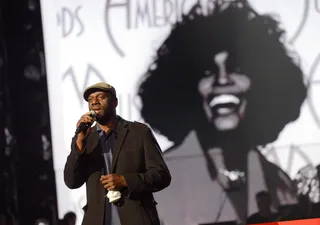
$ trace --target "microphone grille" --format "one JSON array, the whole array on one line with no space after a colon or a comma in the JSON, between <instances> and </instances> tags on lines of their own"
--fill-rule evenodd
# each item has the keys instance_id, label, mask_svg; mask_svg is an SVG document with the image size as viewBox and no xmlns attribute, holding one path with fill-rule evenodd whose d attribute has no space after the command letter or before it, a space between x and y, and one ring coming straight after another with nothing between
<instances>
[{"instance_id":1,"label":"microphone grille","mask_svg":"<svg viewBox=\"0 0 320 225\"><path fill-rule=\"evenodd\" d=\"M90 110L90 115L93 119L94 118L96 117L96 112L94 110Z\"/></svg>"}]
</instances>

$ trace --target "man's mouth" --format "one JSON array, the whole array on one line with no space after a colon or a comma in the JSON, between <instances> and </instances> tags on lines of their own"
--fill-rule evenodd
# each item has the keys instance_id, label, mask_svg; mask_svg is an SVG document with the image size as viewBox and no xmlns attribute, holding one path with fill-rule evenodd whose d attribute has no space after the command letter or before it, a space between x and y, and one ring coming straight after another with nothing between
<instances>
[{"instance_id":1,"label":"man's mouth","mask_svg":"<svg viewBox=\"0 0 320 225\"><path fill-rule=\"evenodd\" d=\"M227 115L236 112L239 106L240 106L241 100L238 96L231 94L220 94L222 95L215 96L209 101L208 102L209 107L210 107L213 114L223 116L223 115Z\"/></svg>"},{"instance_id":2,"label":"man's mouth","mask_svg":"<svg viewBox=\"0 0 320 225\"><path fill-rule=\"evenodd\" d=\"M101 110L101 108L93 108L94 111L97 112Z\"/></svg>"}]
</instances>

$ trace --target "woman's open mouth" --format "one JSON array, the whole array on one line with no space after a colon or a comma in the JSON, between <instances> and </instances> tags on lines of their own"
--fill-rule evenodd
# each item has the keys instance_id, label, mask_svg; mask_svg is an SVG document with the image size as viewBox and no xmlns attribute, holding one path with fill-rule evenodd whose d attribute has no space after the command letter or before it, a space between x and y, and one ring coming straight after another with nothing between
<instances>
[{"instance_id":1,"label":"woman's open mouth","mask_svg":"<svg viewBox=\"0 0 320 225\"><path fill-rule=\"evenodd\" d=\"M239 96L232 94L223 94L215 96L208 101L208 104L213 114L213 115L220 116L224 116L228 115L237 111L241 103L241 99Z\"/></svg>"}]
</instances>

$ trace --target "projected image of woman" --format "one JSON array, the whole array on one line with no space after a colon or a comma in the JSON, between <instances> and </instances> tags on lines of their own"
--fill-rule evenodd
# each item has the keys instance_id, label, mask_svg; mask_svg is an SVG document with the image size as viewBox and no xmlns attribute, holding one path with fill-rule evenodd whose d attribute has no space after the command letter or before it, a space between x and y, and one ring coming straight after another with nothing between
<instances>
[{"instance_id":1,"label":"projected image of woman","mask_svg":"<svg viewBox=\"0 0 320 225\"><path fill-rule=\"evenodd\" d=\"M160 216L165 225L190 225L232 220L243 220L256 211L255 193L264 190L269 192L274 206L296 203L296 192L288 175L278 167L265 159L258 149L259 146L274 142L285 126L299 117L301 105L306 97L306 90L303 80L303 74L292 53L288 51L283 42L285 31L279 28L278 22L269 16L258 14L245 0L237 0L227 3L221 1L215 4L214 10L208 16L200 13L198 4L181 21L174 25L172 31L157 52L157 56L147 72L139 88L139 95L142 101L141 116L157 132L165 136L174 143L173 147L163 153L172 175L172 182L170 187L156 196Z\"/></svg>"}]
</instances>

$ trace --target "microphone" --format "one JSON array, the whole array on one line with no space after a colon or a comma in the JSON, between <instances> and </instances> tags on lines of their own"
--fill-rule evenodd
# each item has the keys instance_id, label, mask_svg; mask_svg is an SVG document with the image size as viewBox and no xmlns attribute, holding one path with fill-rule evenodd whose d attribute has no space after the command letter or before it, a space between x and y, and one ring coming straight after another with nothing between
<instances>
[{"instance_id":1,"label":"microphone","mask_svg":"<svg viewBox=\"0 0 320 225\"><path fill-rule=\"evenodd\" d=\"M80 124L76 130L75 133L76 135L84 131L86 131L90 126L91 128L92 123L80 123ZM89 116L93 118L97 117L96 116L96 113L93 109L92 111L91 109L90 114Z\"/></svg>"}]
</instances>

